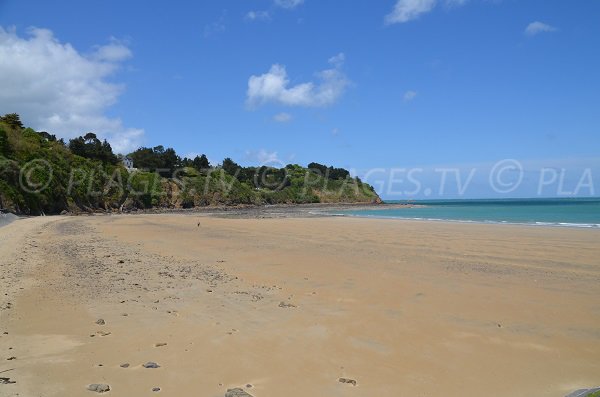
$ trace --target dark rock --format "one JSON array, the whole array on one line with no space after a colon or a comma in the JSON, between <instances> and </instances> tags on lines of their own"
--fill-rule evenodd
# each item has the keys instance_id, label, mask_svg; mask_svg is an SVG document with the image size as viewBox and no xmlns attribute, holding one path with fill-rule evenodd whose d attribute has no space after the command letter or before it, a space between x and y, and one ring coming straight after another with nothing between
<instances>
[{"instance_id":1,"label":"dark rock","mask_svg":"<svg viewBox=\"0 0 600 397\"><path fill-rule=\"evenodd\" d=\"M144 366L142 367L146 368L150 368L155 369L153 368L158 368L160 367L157 363L153 362L148 362L142 365Z\"/></svg>"},{"instance_id":2,"label":"dark rock","mask_svg":"<svg viewBox=\"0 0 600 397\"><path fill-rule=\"evenodd\" d=\"M110 391L110 386L107 384L91 384L87 387L89 391L93 391L99 393L104 393Z\"/></svg>"},{"instance_id":3,"label":"dark rock","mask_svg":"<svg viewBox=\"0 0 600 397\"><path fill-rule=\"evenodd\" d=\"M7 361L15 360L17 358L14 356L7 358Z\"/></svg>"},{"instance_id":4,"label":"dark rock","mask_svg":"<svg viewBox=\"0 0 600 397\"><path fill-rule=\"evenodd\" d=\"M127 368L131 365L128 363L124 363L119 366L122 368Z\"/></svg>"},{"instance_id":5,"label":"dark rock","mask_svg":"<svg viewBox=\"0 0 600 397\"><path fill-rule=\"evenodd\" d=\"M338 381L342 383L351 384L354 386L358 385L357 384L357 381L353 379L345 378L339 378Z\"/></svg>"},{"instance_id":6,"label":"dark rock","mask_svg":"<svg viewBox=\"0 0 600 397\"><path fill-rule=\"evenodd\" d=\"M104 319L98 319L96 322L96 324L100 325L104 325L106 324Z\"/></svg>"},{"instance_id":7,"label":"dark rock","mask_svg":"<svg viewBox=\"0 0 600 397\"><path fill-rule=\"evenodd\" d=\"M290 303L282 302L284 301L280 302L278 306L282 308L293 308L298 307L295 305Z\"/></svg>"},{"instance_id":8,"label":"dark rock","mask_svg":"<svg viewBox=\"0 0 600 397\"><path fill-rule=\"evenodd\" d=\"M159 392L161 389L159 387L155 387L151 390L154 392Z\"/></svg>"},{"instance_id":9,"label":"dark rock","mask_svg":"<svg viewBox=\"0 0 600 397\"><path fill-rule=\"evenodd\" d=\"M235 388L233 389L228 389L226 393L225 392L225 397L253 397L253 396L242 389L240 388Z\"/></svg>"}]
</instances>

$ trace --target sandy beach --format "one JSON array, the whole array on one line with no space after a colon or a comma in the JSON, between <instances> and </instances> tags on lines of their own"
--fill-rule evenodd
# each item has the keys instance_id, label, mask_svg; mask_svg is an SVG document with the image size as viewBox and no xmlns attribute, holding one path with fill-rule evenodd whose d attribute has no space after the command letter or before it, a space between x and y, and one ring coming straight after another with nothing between
<instances>
[{"instance_id":1,"label":"sandy beach","mask_svg":"<svg viewBox=\"0 0 600 397\"><path fill-rule=\"evenodd\" d=\"M92 396L98 393L86 390L90 384L109 384L109 395L131 397L157 395L223 397L228 388L242 388L255 397L298 396L564 396L576 389L600 385L600 230L324 217L221 217L191 213L117 216L42 217L19 220L0 228L0 377L10 379L0 385L0 396ZM148 362L157 364L158 368L144 368Z\"/></svg>"}]
</instances>

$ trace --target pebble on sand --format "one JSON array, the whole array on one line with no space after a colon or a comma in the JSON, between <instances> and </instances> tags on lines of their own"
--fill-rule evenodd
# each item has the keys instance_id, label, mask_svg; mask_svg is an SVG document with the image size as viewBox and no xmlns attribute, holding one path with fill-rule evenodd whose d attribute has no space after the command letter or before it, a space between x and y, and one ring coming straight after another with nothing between
<instances>
[{"instance_id":1,"label":"pebble on sand","mask_svg":"<svg viewBox=\"0 0 600 397\"><path fill-rule=\"evenodd\" d=\"M101 318L97 320L96 323L96 324L100 325L104 325L106 324L104 319Z\"/></svg>"},{"instance_id":2,"label":"pebble on sand","mask_svg":"<svg viewBox=\"0 0 600 397\"><path fill-rule=\"evenodd\" d=\"M122 368L127 368L131 365L128 363L124 363L119 366Z\"/></svg>"},{"instance_id":3,"label":"pebble on sand","mask_svg":"<svg viewBox=\"0 0 600 397\"><path fill-rule=\"evenodd\" d=\"M226 393L225 392L225 397L253 397L253 396L242 389L240 388L235 388L233 389L228 389Z\"/></svg>"},{"instance_id":4,"label":"pebble on sand","mask_svg":"<svg viewBox=\"0 0 600 397\"><path fill-rule=\"evenodd\" d=\"M153 362L148 362L142 365L144 366L142 367L147 368L158 368L160 367L157 363Z\"/></svg>"},{"instance_id":5,"label":"pebble on sand","mask_svg":"<svg viewBox=\"0 0 600 397\"><path fill-rule=\"evenodd\" d=\"M340 378L337 380L341 383L352 384L354 386L358 385L357 384L357 381L353 379L345 378Z\"/></svg>"},{"instance_id":6,"label":"pebble on sand","mask_svg":"<svg viewBox=\"0 0 600 397\"><path fill-rule=\"evenodd\" d=\"M159 343L155 343L154 347L160 347L167 346L167 343L165 342L161 342Z\"/></svg>"},{"instance_id":7,"label":"pebble on sand","mask_svg":"<svg viewBox=\"0 0 600 397\"><path fill-rule=\"evenodd\" d=\"M278 306L282 308L293 308L298 307L295 305L290 303L282 302L284 301L280 302Z\"/></svg>"},{"instance_id":8,"label":"pebble on sand","mask_svg":"<svg viewBox=\"0 0 600 397\"><path fill-rule=\"evenodd\" d=\"M91 384L87 387L89 391L93 391L99 393L104 393L110 391L110 386L107 384Z\"/></svg>"},{"instance_id":9,"label":"pebble on sand","mask_svg":"<svg viewBox=\"0 0 600 397\"><path fill-rule=\"evenodd\" d=\"M151 390L154 392L159 392L161 389L159 387L155 387Z\"/></svg>"}]
</instances>

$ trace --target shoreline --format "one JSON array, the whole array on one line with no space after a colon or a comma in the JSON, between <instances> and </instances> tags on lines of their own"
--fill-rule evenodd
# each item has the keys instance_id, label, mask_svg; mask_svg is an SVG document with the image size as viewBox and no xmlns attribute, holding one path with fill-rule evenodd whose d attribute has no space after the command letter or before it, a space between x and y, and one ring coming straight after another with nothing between
<instances>
[{"instance_id":1,"label":"shoreline","mask_svg":"<svg viewBox=\"0 0 600 397\"><path fill-rule=\"evenodd\" d=\"M1 227L5 226L19 219L21 219L21 217L13 214L12 213L8 213L0 212L0 227Z\"/></svg>"},{"instance_id":2,"label":"shoreline","mask_svg":"<svg viewBox=\"0 0 600 397\"><path fill-rule=\"evenodd\" d=\"M371 220L397 221L442 224L487 225L497 225L522 227L588 230L600 230L600 225L579 223L556 223L539 221L531 222L487 221L459 219L393 217L389 216L365 215L338 213L332 212L338 210L375 210L419 208L423 206L417 204L389 203L349 203L283 204L252 206L231 206L197 207L188 209L176 208L165 208L120 212L105 211L33 216L6 214L0 214L0 228L15 221L29 218L60 217L94 217L117 216L156 215L181 215L192 216L196 215L204 217L236 219L312 218L338 217ZM7 222L2 222L2 216L12 218Z\"/></svg>"},{"instance_id":3,"label":"shoreline","mask_svg":"<svg viewBox=\"0 0 600 397\"><path fill-rule=\"evenodd\" d=\"M557 223L537 221L527 223L523 222L497 221L488 221L470 220L452 219L430 218L409 218L385 216L346 214L327 214L332 216L343 217L367 219L373 219L395 221L433 222L437 223L464 224L483 225L501 225L514 226L537 227L564 228L586 229L595 230L600 230L600 224L578 223L556 222Z\"/></svg>"}]
</instances>

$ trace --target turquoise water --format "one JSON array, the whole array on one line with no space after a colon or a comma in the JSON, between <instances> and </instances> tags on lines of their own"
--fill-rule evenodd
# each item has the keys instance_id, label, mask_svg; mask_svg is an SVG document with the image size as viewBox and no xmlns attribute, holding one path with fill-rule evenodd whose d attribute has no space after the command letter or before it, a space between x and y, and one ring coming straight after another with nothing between
<instances>
[{"instance_id":1,"label":"turquoise water","mask_svg":"<svg viewBox=\"0 0 600 397\"><path fill-rule=\"evenodd\" d=\"M468 222L499 223L506 223L563 226L594 228L600 228L600 198L591 198L587 199L500 199L478 200L444 200L410 201L418 207L406 208L385 208L385 204L379 209L336 211L336 215L388 218L430 220L446 220ZM388 203L403 203L400 201L391 201Z\"/></svg>"}]
</instances>

